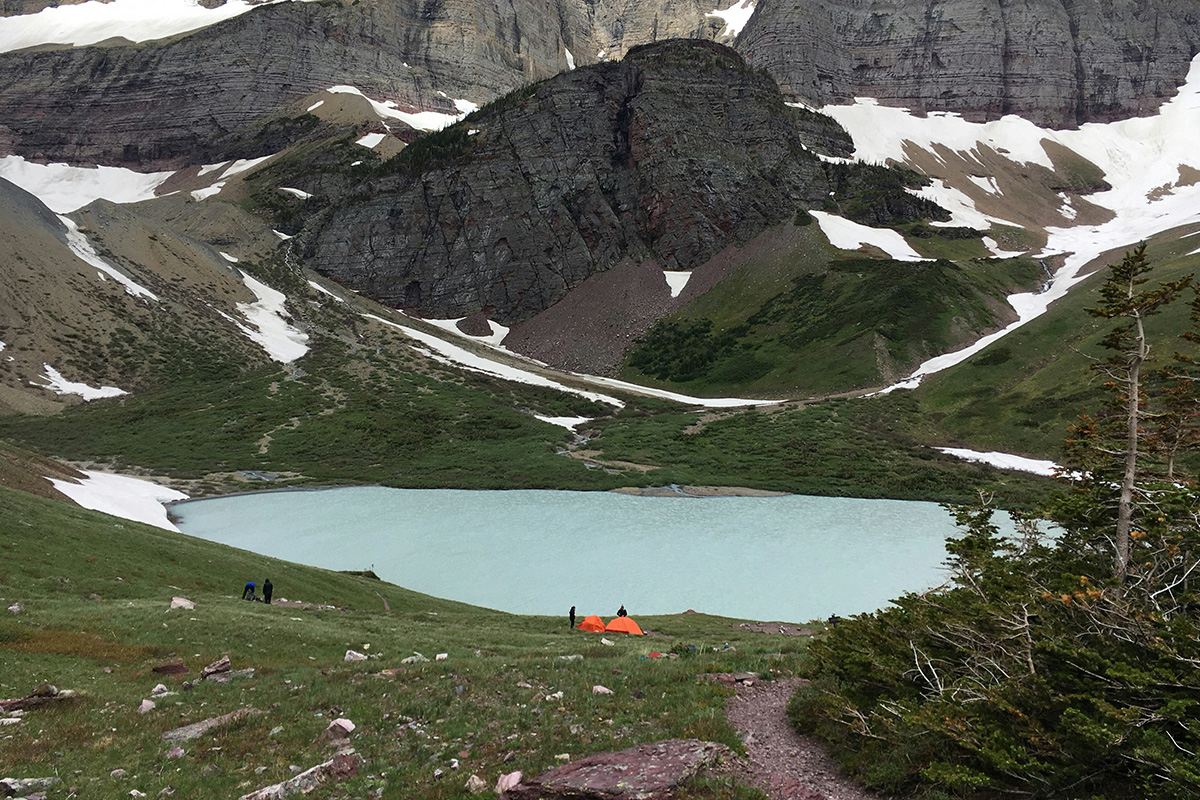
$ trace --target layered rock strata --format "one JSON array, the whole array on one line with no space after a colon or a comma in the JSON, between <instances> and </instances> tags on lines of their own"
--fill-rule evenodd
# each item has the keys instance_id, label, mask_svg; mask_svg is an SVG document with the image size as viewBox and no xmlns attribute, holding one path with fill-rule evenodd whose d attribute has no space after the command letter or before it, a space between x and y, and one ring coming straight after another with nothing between
<instances>
[{"instance_id":1,"label":"layered rock strata","mask_svg":"<svg viewBox=\"0 0 1200 800\"><path fill-rule=\"evenodd\" d=\"M845 103L860 95L922 111L955 111L974 119L990 119L1012 113L1055 128L1152 112L1180 86L1200 45L1200 5L1182 0L930 0L759 0L755 14L735 44L751 63L766 68L790 94L814 104Z\"/></svg>"},{"instance_id":2,"label":"layered rock strata","mask_svg":"<svg viewBox=\"0 0 1200 800\"><path fill-rule=\"evenodd\" d=\"M349 84L380 101L393 101L400 109L457 113L453 98L483 103L514 88L602 58L620 57L629 46L677 36L715 36L720 26L706 17L699 2L591 3L581 0L522 0L482 7L473 0L358 0L352 3L274 3L181 37L142 44L32 50L0 54L0 150L36 159L115 164L155 169L265 154L271 143L253 141L256 130L296 99L320 89Z\"/></svg>"},{"instance_id":3,"label":"layered rock strata","mask_svg":"<svg viewBox=\"0 0 1200 800\"><path fill-rule=\"evenodd\" d=\"M370 180L333 209L308 239L305 254L311 267L386 303L443 318L489 310L495 319L511 323L544 310L593 273L605 271L623 260L651 260L668 270L691 269L727 246L823 201L830 189L821 163L811 150L830 137L830 121L786 107L773 80L748 66L730 49L713 43L680 40L633 49L622 62L602 64L561 75L532 90L510 96L435 137L412 145L388 166L394 173ZM806 142L803 124L816 130Z\"/></svg>"}]
</instances>

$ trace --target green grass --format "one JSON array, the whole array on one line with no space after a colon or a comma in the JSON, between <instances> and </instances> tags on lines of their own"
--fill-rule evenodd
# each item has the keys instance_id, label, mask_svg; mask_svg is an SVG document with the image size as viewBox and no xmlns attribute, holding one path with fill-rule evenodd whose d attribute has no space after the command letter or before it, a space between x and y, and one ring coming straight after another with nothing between
<instances>
[{"instance_id":1,"label":"green grass","mask_svg":"<svg viewBox=\"0 0 1200 800\"><path fill-rule=\"evenodd\" d=\"M181 797L227 798L292 776L289 765L309 767L330 756L321 734L331 718L344 715L358 726L351 739L367 762L357 779L314 793L314 797L360 797L387 784L386 796L433 798L468 797L463 783L474 772L491 784L500 773L519 769L532 775L556 765L559 752L575 757L674 736L700 737L741 748L722 711L730 690L698 680L700 673L749 670L773 677L793 674L803 659L806 640L753 633L735 627L737 620L701 615L638 617L652 637L611 636L616 645L601 647L599 635L570 631L561 617L520 617L424 596L377 580L291 564L0 488L0 595L5 605L20 601L25 611L0 617L0 697L22 697L44 680L82 693L78 701L30 711L20 725L0 729L0 758L6 776L57 776L86 796L126 797L133 788L153 796L168 785ZM265 712L183 745L187 755L169 761L163 731L250 705ZM270 576L277 595L336 608L268 606L239 600L243 580ZM227 653L236 668L255 667L254 676L223 685L205 682L186 689L201 667ZM694 785L687 796L699 799L760 797L719 781ZM139 704L160 681L174 691L147 715L136 714ZM188 676L160 676L150 668L177 659L189 666ZM415 651L449 658L405 667L398 662ZM166 610L172 595L185 595L197 603L195 611ZM343 662L349 647L378 656L364 663ZM676 659L644 659L651 650L684 654ZM591 694L596 683L613 689L612 697ZM537 699L562 690L560 701ZM117 767L127 771L124 778L109 777Z\"/></svg>"},{"instance_id":2,"label":"green grass","mask_svg":"<svg viewBox=\"0 0 1200 800\"><path fill-rule=\"evenodd\" d=\"M923 414L952 437L971 442L979 449L1005 449L1055 458L1066 428L1084 410L1097 410L1103 394L1099 379L1088 367L1104 354L1099 341L1112 325L1089 316L1084 309L1100 305L1097 291L1104 274L1096 273L1055 305L1051 311L1015 331L968 361L927 379L917 391ZM1189 325L1187 302L1179 302L1149 320L1146 327L1152 338L1152 355L1162 367L1175 351L1195 348L1177 337ZM1147 251L1155 268L1150 283L1176 279L1200 269L1200 257L1180 258L1185 246L1173 242L1152 245Z\"/></svg>"}]
</instances>

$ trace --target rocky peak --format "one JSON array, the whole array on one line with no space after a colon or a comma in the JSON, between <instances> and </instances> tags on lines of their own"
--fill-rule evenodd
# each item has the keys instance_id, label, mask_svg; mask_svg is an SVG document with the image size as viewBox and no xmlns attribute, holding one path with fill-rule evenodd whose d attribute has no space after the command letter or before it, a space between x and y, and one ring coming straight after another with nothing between
<instances>
[{"instance_id":1,"label":"rocky peak","mask_svg":"<svg viewBox=\"0 0 1200 800\"><path fill-rule=\"evenodd\" d=\"M786 107L774 81L727 47L704 41L676 40L632 49L624 60L575 70L497 101L456 126L415 143L312 226L304 253L312 267L383 302L440 317L464 316L490 307L496 319L509 322L537 314L592 274L626 261L652 260L664 269L689 270L724 248L822 201L829 191L825 171L811 149L822 148L838 126L830 120ZM842 131L841 147L850 146Z\"/></svg>"}]
</instances>

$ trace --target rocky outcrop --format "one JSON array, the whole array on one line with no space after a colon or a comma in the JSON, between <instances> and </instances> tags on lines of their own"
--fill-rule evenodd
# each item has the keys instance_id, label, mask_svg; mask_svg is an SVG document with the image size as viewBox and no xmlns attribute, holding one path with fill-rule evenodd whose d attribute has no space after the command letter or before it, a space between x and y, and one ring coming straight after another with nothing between
<instances>
[{"instance_id":1,"label":"rocky outcrop","mask_svg":"<svg viewBox=\"0 0 1200 800\"><path fill-rule=\"evenodd\" d=\"M1103 3L1080 0L897 0L885 3L874 0L759 0L755 14L735 44L751 63L771 71L786 92L816 104L848 101L859 95L924 111L956 111L978 120L1015 113L1041 123L1059 127L1148 113L1175 93L1200 45L1200 6L1186 0L1115 0Z\"/></svg>"},{"instance_id":2,"label":"rocky outcrop","mask_svg":"<svg viewBox=\"0 0 1200 800\"><path fill-rule=\"evenodd\" d=\"M590 3L585 0L523 0L481 7L475 0L358 0L352 3L285 3L268 5L185 36L153 43L0 53L0 150L32 158L162 168L262 155L281 145L277 137L259 137L260 129L290 103L307 94L336 85L351 84L376 99L393 101L402 109L458 113L451 99L462 98L482 104L512 89L568 69L571 60L580 65L622 54L630 46L676 36L716 35L717 27L698 0Z\"/></svg>"},{"instance_id":3,"label":"rocky outcrop","mask_svg":"<svg viewBox=\"0 0 1200 800\"><path fill-rule=\"evenodd\" d=\"M825 199L829 189L822 165L810 149L828 137L828 122L786 107L774 82L722 45L698 41L672 41L635 49L622 61L580 69L500 101L453 128L413 144L388 165L395 173L369 181L334 208L308 239L304 255L314 269L389 304L440 317L466 316L484 309L505 323L525 318L548 307L589 276L623 261L652 259L664 270L690 270L724 248ZM806 137L804 127L817 127L817 135Z\"/></svg>"},{"instance_id":4,"label":"rocky outcrop","mask_svg":"<svg viewBox=\"0 0 1200 800\"><path fill-rule=\"evenodd\" d=\"M692 778L704 768L712 766L722 759L735 759L736 755L724 745L692 739L674 739L644 744L618 752L602 753L556 768L507 790L500 795L502 800L640 800L671 797L673 790Z\"/></svg>"}]
</instances>

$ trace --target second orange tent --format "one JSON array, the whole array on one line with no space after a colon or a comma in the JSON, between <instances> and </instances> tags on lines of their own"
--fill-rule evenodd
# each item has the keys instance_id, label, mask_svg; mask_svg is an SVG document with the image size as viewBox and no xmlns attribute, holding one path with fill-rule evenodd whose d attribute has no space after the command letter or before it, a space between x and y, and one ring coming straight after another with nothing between
<instances>
[{"instance_id":1,"label":"second orange tent","mask_svg":"<svg viewBox=\"0 0 1200 800\"><path fill-rule=\"evenodd\" d=\"M634 620L629 616L615 618L607 624L604 631L611 632L618 632L636 635L644 635L643 632Z\"/></svg>"}]
</instances>

